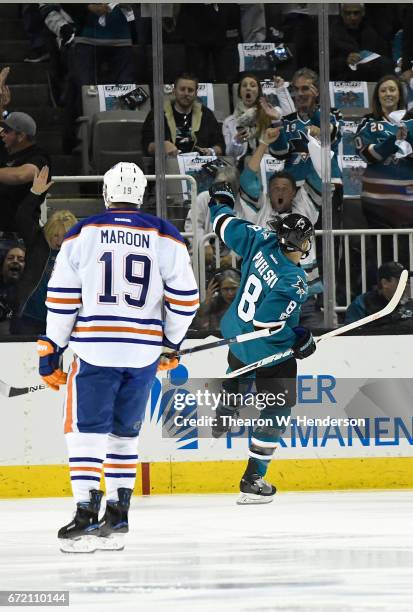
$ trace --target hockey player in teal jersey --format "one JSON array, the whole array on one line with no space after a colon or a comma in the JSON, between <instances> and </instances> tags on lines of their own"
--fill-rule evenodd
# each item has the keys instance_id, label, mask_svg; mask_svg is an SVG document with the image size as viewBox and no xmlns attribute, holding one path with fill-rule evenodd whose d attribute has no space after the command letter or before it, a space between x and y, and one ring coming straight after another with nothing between
<instances>
[{"instance_id":1,"label":"hockey player in teal jersey","mask_svg":"<svg viewBox=\"0 0 413 612\"><path fill-rule=\"evenodd\" d=\"M300 260L309 253L314 227L304 215L292 214L277 221L269 230L235 217L233 210L235 198L228 183L216 183L211 188L210 209L214 230L227 246L242 257L241 284L236 296L221 322L221 330L224 338L253 331L257 329L274 327L280 321L287 321L283 329L272 336L234 345L229 351L228 362L232 371L265 357L292 349L292 356L287 356L272 365L255 369L257 393L281 394L284 399L279 406L266 405L259 417L273 426L259 426L254 429L249 450L249 462L240 483L240 496L238 502L242 504L271 502L276 491L275 487L263 479L273 455L282 429L278 424L277 417L288 417L295 403L297 366L296 359L302 359L315 352L315 343L310 330L298 326L301 305L307 298L308 290L304 271L299 266ZM217 437L226 431L226 420L219 417L231 415L231 409L222 407L217 410L217 425L213 430L213 435ZM225 384L225 391L238 392L244 381L241 376Z\"/></svg>"}]
</instances>

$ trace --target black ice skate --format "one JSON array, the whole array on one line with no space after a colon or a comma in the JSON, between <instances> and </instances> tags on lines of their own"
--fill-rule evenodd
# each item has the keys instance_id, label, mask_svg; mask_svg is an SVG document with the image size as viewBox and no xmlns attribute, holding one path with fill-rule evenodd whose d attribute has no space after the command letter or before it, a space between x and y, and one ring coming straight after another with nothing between
<instances>
[{"instance_id":1,"label":"black ice skate","mask_svg":"<svg viewBox=\"0 0 413 612\"><path fill-rule=\"evenodd\" d=\"M60 548L62 552L85 553L89 553L94 552L97 548L99 529L98 515L103 494L103 491L93 489L89 491L90 502L78 502L77 507L76 514L71 522L60 529L58 533Z\"/></svg>"},{"instance_id":2,"label":"black ice skate","mask_svg":"<svg viewBox=\"0 0 413 612\"><path fill-rule=\"evenodd\" d=\"M264 480L262 477L257 474L245 476L241 479L240 486L240 494L237 500L237 504L241 505L269 503L273 501L274 496L276 492L276 488L272 485Z\"/></svg>"},{"instance_id":3,"label":"black ice skate","mask_svg":"<svg viewBox=\"0 0 413 612\"><path fill-rule=\"evenodd\" d=\"M111 500L107 501L105 513L99 523L99 548L103 550L122 550L124 547L124 534L129 532L128 523L128 512L130 505L130 501L133 491L128 488L118 488L118 497L119 501L115 501Z\"/></svg>"}]
</instances>

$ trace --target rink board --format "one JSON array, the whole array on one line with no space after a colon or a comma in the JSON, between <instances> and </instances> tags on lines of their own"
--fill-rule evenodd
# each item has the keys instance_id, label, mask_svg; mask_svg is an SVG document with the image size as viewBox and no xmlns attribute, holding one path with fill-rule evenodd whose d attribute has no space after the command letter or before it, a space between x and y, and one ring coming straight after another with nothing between
<instances>
[{"instance_id":1,"label":"rink board","mask_svg":"<svg viewBox=\"0 0 413 612\"><path fill-rule=\"evenodd\" d=\"M16 397L0 397L4 425L0 431L0 497L66 496L71 494L62 426L63 392L41 390ZM413 448L409 440L381 441L364 446L355 442L350 446L332 438L324 445L290 444L278 449L269 471L270 478L284 491L365 488L413 488ZM213 441L206 439L188 441L163 438L160 431L159 402L153 400L142 428L139 443L139 465L136 494L236 492L246 459L247 442L245 438ZM316 376L321 374L345 378L411 378L411 354L412 338L407 336L333 338L322 344L314 355L299 364L299 373ZM2 368L1 380L9 385L20 387L39 384L36 352L34 343L9 343L0 345ZM226 366L226 349L217 349L186 357L182 362L190 378L222 376ZM203 341L188 341L186 346L199 344Z\"/></svg>"},{"instance_id":2,"label":"rink board","mask_svg":"<svg viewBox=\"0 0 413 612\"><path fill-rule=\"evenodd\" d=\"M297 491L355 489L413 489L413 458L409 457L367 458L311 460L313 459L274 460L268 471L268 479L276 483L278 491ZM245 467L245 461L224 461L201 461L145 463L138 467L138 476L135 487L135 495L207 493L237 493L239 481ZM71 496L69 471L66 465L44 466L0 466L0 498ZM100 487L104 489L103 479Z\"/></svg>"}]
</instances>

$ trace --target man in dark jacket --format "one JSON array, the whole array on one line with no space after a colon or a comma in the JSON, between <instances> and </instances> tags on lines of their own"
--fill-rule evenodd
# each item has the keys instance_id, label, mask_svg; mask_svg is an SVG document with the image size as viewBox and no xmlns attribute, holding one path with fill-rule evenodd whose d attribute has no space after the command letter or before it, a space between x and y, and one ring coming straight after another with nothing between
<instances>
[{"instance_id":1,"label":"man in dark jacket","mask_svg":"<svg viewBox=\"0 0 413 612\"><path fill-rule=\"evenodd\" d=\"M347 309L345 316L345 324L351 323L381 310L386 306L393 296L396 290L403 267L400 263L392 261L384 263L379 267L377 277L377 288L356 297ZM380 330L380 333L413 333L413 300L404 294L397 308L389 315L367 325L362 328L362 333L368 333L375 330Z\"/></svg>"},{"instance_id":2,"label":"man in dark jacket","mask_svg":"<svg viewBox=\"0 0 413 612\"><path fill-rule=\"evenodd\" d=\"M340 80L377 81L381 76L393 72L392 62L387 55L388 51L386 42L366 19L364 5L342 3L341 8L341 14L331 26L330 35L331 80ZM363 64L358 63L362 58L361 51L368 51L377 53L380 57Z\"/></svg>"},{"instance_id":3,"label":"man in dark jacket","mask_svg":"<svg viewBox=\"0 0 413 612\"><path fill-rule=\"evenodd\" d=\"M29 192L35 175L46 164L50 169L50 160L48 154L35 143L36 129L36 123L30 115L20 112L11 112L0 124L4 155L0 169L0 231L7 232L17 232L16 215L24 199ZM39 223L40 209L41 200L37 206L27 211L31 221Z\"/></svg>"},{"instance_id":4,"label":"man in dark jacket","mask_svg":"<svg viewBox=\"0 0 413 612\"><path fill-rule=\"evenodd\" d=\"M222 131L212 111L196 100L198 85L198 78L188 74L183 74L176 79L174 86L174 98L165 100L164 106L165 122L165 154L174 155L195 151L202 155L222 155L225 147ZM142 131L142 143L144 154L155 155L154 132L154 114L151 110L145 120Z\"/></svg>"}]
</instances>

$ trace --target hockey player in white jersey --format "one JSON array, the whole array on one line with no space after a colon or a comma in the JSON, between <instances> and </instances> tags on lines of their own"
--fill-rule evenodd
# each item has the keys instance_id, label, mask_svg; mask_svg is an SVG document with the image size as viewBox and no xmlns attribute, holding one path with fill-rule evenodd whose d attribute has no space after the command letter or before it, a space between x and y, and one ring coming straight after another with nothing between
<instances>
[{"instance_id":1,"label":"hockey player in white jersey","mask_svg":"<svg viewBox=\"0 0 413 612\"><path fill-rule=\"evenodd\" d=\"M68 374L64 413L64 429L68 452L72 488L77 507L73 521L59 530L58 536L62 551L89 552L99 548L120 548L119 539L114 534L128 532L128 510L136 476L137 456L137 440L149 395L157 369L171 369L179 363L176 354L199 305L198 291L186 246L178 230L167 221L139 211L146 185L146 179L139 167L132 163L121 162L105 173L103 193L107 211L76 224L66 235L49 282L46 303L48 310L46 336L39 338L40 375L53 390L66 382L66 375L61 368L61 355L69 344L75 355ZM103 492L98 490L103 466L108 501L103 518L98 518Z\"/></svg>"}]
</instances>

